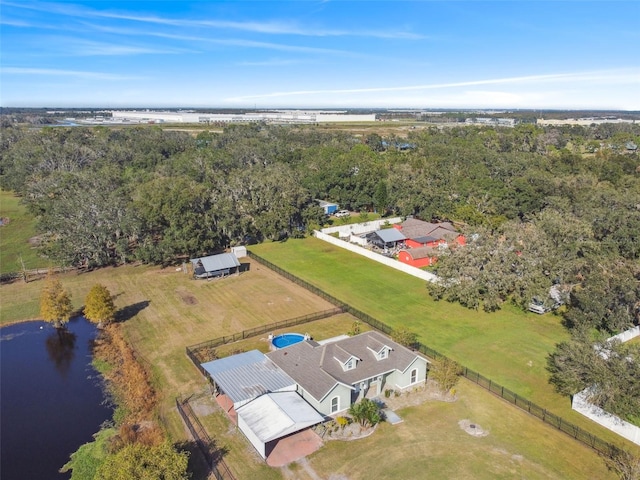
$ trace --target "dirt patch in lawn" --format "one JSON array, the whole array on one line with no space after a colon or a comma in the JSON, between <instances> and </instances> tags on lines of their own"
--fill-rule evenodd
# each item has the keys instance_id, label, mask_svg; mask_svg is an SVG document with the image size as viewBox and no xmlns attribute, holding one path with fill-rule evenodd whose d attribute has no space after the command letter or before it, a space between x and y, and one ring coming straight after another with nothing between
<instances>
[{"instance_id":1,"label":"dirt patch in lawn","mask_svg":"<svg viewBox=\"0 0 640 480\"><path fill-rule=\"evenodd\" d=\"M186 292L180 291L177 292L183 302L187 305L196 305L198 304L198 300L192 295Z\"/></svg>"},{"instance_id":2,"label":"dirt patch in lawn","mask_svg":"<svg viewBox=\"0 0 640 480\"><path fill-rule=\"evenodd\" d=\"M488 436L489 432L485 430L479 425L467 419L463 419L458 422L459 427L470 435L477 437L483 437Z\"/></svg>"}]
</instances>

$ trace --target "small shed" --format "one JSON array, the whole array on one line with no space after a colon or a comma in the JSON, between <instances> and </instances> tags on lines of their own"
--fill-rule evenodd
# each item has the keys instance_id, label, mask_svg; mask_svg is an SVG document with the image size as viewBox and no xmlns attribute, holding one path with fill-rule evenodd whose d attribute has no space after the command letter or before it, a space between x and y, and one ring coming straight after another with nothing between
<instances>
[{"instance_id":1,"label":"small shed","mask_svg":"<svg viewBox=\"0 0 640 480\"><path fill-rule=\"evenodd\" d=\"M323 210L325 215L330 215L335 213L338 209L339 205L337 204L321 200L317 200L319 205Z\"/></svg>"},{"instance_id":2,"label":"small shed","mask_svg":"<svg viewBox=\"0 0 640 480\"><path fill-rule=\"evenodd\" d=\"M234 253L223 253L221 254L193 259L190 260L193 267L194 277L200 279L225 276L234 273L238 272L241 264Z\"/></svg>"},{"instance_id":3,"label":"small shed","mask_svg":"<svg viewBox=\"0 0 640 480\"><path fill-rule=\"evenodd\" d=\"M231 253L232 253L238 258L243 258L247 256L247 250L245 246L236 246L231 248Z\"/></svg>"},{"instance_id":4,"label":"small shed","mask_svg":"<svg viewBox=\"0 0 640 480\"><path fill-rule=\"evenodd\" d=\"M391 229L384 229L373 232L366 235L366 239L371 243L376 246L383 249L394 248L400 243L403 243L406 239L405 235L397 229L389 228Z\"/></svg>"},{"instance_id":5,"label":"small shed","mask_svg":"<svg viewBox=\"0 0 640 480\"><path fill-rule=\"evenodd\" d=\"M403 263L419 268L433 265L437 260L438 251L430 247L420 247L418 248L412 248L400 250L398 254L398 260Z\"/></svg>"}]
</instances>

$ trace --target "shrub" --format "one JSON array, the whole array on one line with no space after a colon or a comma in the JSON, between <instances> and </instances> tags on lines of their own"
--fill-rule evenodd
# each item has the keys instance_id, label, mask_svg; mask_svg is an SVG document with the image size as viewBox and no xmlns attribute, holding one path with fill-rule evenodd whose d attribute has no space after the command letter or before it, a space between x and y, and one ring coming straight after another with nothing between
<instances>
[{"instance_id":1,"label":"shrub","mask_svg":"<svg viewBox=\"0 0 640 480\"><path fill-rule=\"evenodd\" d=\"M344 429L350 423L350 419L346 417L342 416L340 416L336 418L336 422L341 429Z\"/></svg>"},{"instance_id":2,"label":"shrub","mask_svg":"<svg viewBox=\"0 0 640 480\"><path fill-rule=\"evenodd\" d=\"M353 418L357 422L363 427L373 426L380 422L382 419L380 408L378 404L364 397L360 402L351 405L348 412Z\"/></svg>"},{"instance_id":3,"label":"shrub","mask_svg":"<svg viewBox=\"0 0 640 480\"><path fill-rule=\"evenodd\" d=\"M433 362L429 372L429 377L437 382L442 392L446 393L452 391L459 381L459 376L461 372L461 367L454 361L445 357L441 357L433 361Z\"/></svg>"}]
</instances>

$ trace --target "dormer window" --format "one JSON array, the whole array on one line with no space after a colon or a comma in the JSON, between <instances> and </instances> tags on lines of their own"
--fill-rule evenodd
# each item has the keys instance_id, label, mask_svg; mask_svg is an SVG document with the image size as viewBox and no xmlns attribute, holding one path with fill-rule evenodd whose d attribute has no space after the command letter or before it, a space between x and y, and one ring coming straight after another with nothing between
<instances>
[{"instance_id":1,"label":"dormer window","mask_svg":"<svg viewBox=\"0 0 640 480\"><path fill-rule=\"evenodd\" d=\"M393 350L389 346L385 345L380 342L376 342L379 344L370 345L367 347L371 353L375 358L378 361L386 359L389 357L390 350Z\"/></svg>"},{"instance_id":2,"label":"dormer window","mask_svg":"<svg viewBox=\"0 0 640 480\"><path fill-rule=\"evenodd\" d=\"M336 358L340 363L343 370L344 371L348 371L356 368L357 366L358 358L354 356L350 356L346 361L341 361Z\"/></svg>"}]
</instances>

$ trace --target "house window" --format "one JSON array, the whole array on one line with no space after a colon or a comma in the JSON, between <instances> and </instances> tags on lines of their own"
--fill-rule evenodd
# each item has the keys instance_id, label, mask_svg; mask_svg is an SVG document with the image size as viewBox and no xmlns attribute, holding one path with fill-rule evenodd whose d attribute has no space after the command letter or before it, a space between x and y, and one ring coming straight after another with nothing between
<instances>
[{"instance_id":1,"label":"house window","mask_svg":"<svg viewBox=\"0 0 640 480\"><path fill-rule=\"evenodd\" d=\"M339 410L339 398L340 397L336 396L332 398L331 403L331 412L332 414L338 412Z\"/></svg>"},{"instance_id":2,"label":"house window","mask_svg":"<svg viewBox=\"0 0 640 480\"><path fill-rule=\"evenodd\" d=\"M379 356L379 360L386 359L388 356L388 350L389 349L385 348L384 349L380 351Z\"/></svg>"},{"instance_id":3,"label":"house window","mask_svg":"<svg viewBox=\"0 0 640 480\"><path fill-rule=\"evenodd\" d=\"M411 371L410 382L412 384L413 384L417 382L418 369L414 369Z\"/></svg>"},{"instance_id":4,"label":"house window","mask_svg":"<svg viewBox=\"0 0 640 480\"><path fill-rule=\"evenodd\" d=\"M345 369L348 370L353 369L354 365L353 364L354 361L352 357L351 360L350 358L346 364Z\"/></svg>"}]
</instances>

